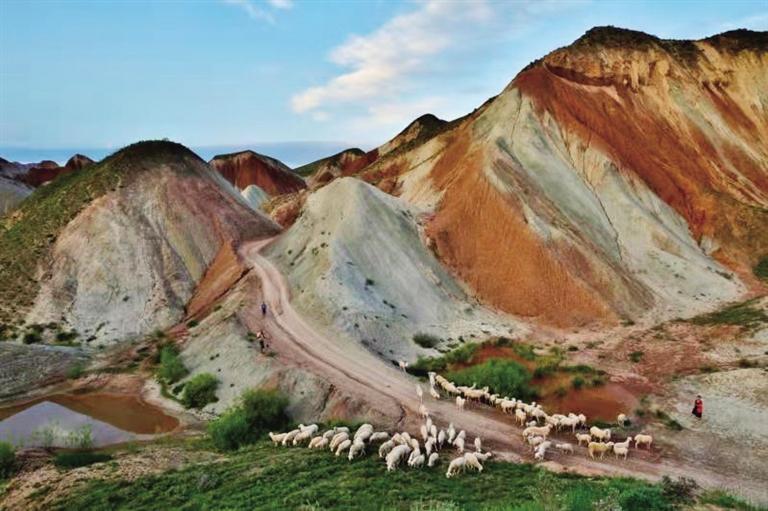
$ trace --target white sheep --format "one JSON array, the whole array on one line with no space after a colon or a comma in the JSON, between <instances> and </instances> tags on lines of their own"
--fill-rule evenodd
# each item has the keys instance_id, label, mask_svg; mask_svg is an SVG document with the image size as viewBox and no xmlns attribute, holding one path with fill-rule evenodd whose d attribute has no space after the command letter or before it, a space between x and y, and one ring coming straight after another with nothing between
<instances>
[{"instance_id":1,"label":"white sheep","mask_svg":"<svg viewBox=\"0 0 768 511\"><path fill-rule=\"evenodd\" d=\"M630 444L634 437L630 436L626 438L624 442L616 442L614 443L614 447L626 448L630 448Z\"/></svg>"},{"instance_id":2,"label":"white sheep","mask_svg":"<svg viewBox=\"0 0 768 511\"><path fill-rule=\"evenodd\" d=\"M531 450L535 452L537 446L544 442L545 438L541 436L529 436L527 439L528 444L531 446Z\"/></svg>"},{"instance_id":3,"label":"white sheep","mask_svg":"<svg viewBox=\"0 0 768 511\"><path fill-rule=\"evenodd\" d=\"M461 410L463 410L465 406L466 400L460 396L457 396L455 402L457 407Z\"/></svg>"},{"instance_id":4,"label":"white sheep","mask_svg":"<svg viewBox=\"0 0 768 511\"><path fill-rule=\"evenodd\" d=\"M574 453L574 448L572 444L568 443L557 443L555 447L563 453L567 453L572 454Z\"/></svg>"},{"instance_id":5,"label":"white sheep","mask_svg":"<svg viewBox=\"0 0 768 511\"><path fill-rule=\"evenodd\" d=\"M323 438L332 439L332 437L339 432L335 430L335 427L324 432L322 436Z\"/></svg>"},{"instance_id":6,"label":"white sheep","mask_svg":"<svg viewBox=\"0 0 768 511\"><path fill-rule=\"evenodd\" d=\"M351 440L347 439L340 443L336 449L335 454L336 457L340 456L342 452L348 449L353 445Z\"/></svg>"},{"instance_id":7,"label":"white sheep","mask_svg":"<svg viewBox=\"0 0 768 511\"><path fill-rule=\"evenodd\" d=\"M277 434L270 431L269 436L275 446L279 445L278 444L282 443L283 439L286 437L287 433L281 433Z\"/></svg>"},{"instance_id":8,"label":"white sheep","mask_svg":"<svg viewBox=\"0 0 768 511\"><path fill-rule=\"evenodd\" d=\"M420 449L417 445L410 453L408 460L408 464L410 467L414 459L422 454Z\"/></svg>"},{"instance_id":9,"label":"white sheep","mask_svg":"<svg viewBox=\"0 0 768 511\"><path fill-rule=\"evenodd\" d=\"M319 430L319 426L316 424L311 424L313 425L304 426L300 428L302 432L308 433L312 436L316 435L317 434Z\"/></svg>"},{"instance_id":10,"label":"white sheep","mask_svg":"<svg viewBox=\"0 0 768 511\"><path fill-rule=\"evenodd\" d=\"M376 442L385 441L389 439L389 433L387 432L374 432L370 437L368 440L371 443Z\"/></svg>"},{"instance_id":11,"label":"white sheep","mask_svg":"<svg viewBox=\"0 0 768 511\"><path fill-rule=\"evenodd\" d=\"M421 437L425 442L429 436L429 431L426 425L424 424L422 424L420 428Z\"/></svg>"},{"instance_id":12,"label":"white sheep","mask_svg":"<svg viewBox=\"0 0 768 511\"><path fill-rule=\"evenodd\" d=\"M429 457L427 465L429 467L433 467L437 462L439 458L439 456L437 452L433 452Z\"/></svg>"},{"instance_id":13,"label":"white sheep","mask_svg":"<svg viewBox=\"0 0 768 511\"><path fill-rule=\"evenodd\" d=\"M400 360L398 361L398 365L403 372L406 372L407 366L408 368L408 364L406 361Z\"/></svg>"},{"instance_id":14,"label":"white sheep","mask_svg":"<svg viewBox=\"0 0 768 511\"><path fill-rule=\"evenodd\" d=\"M482 452L482 442L480 437L476 437L474 440L474 442L475 450L478 452Z\"/></svg>"},{"instance_id":15,"label":"white sheep","mask_svg":"<svg viewBox=\"0 0 768 511\"><path fill-rule=\"evenodd\" d=\"M515 413L515 419L518 424L522 427L525 422L527 418L527 416L525 412L521 410L517 409L516 409L514 413Z\"/></svg>"},{"instance_id":16,"label":"white sheep","mask_svg":"<svg viewBox=\"0 0 768 511\"><path fill-rule=\"evenodd\" d=\"M327 446L329 442L329 440L323 436L318 436L311 439L308 445L308 448L313 449L317 448L321 448Z\"/></svg>"},{"instance_id":17,"label":"white sheep","mask_svg":"<svg viewBox=\"0 0 768 511\"><path fill-rule=\"evenodd\" d=\"M422 454L418 454L418 455L409 460L408 466L415 468L423 466L425 462L425 456Z\"/></svg>"},{"instance_id":18,"label":"white sheep","mask_svg":"<svg viewBox=\"0 0 768 511\"><path fill-rule=\"evenodd\" d=\"M434 437L436 438L438 433L437 426L434 424L432 424L429 429L430 429L430 436Z\"/></svg>"},{"instance_id":19,"label":"white sheep","mask_svg":"<svg viewBox=\"0 0 768 511\"><path fill-rule=\"evenodd\" d=\"M575 436L578 442L578 445L581 446L583 441L585 444L589 444L592 440L592 438L591 434L587 433L581 434L576 432Z\"/></svg>"},{"instance_id":20,"label":"white sheep","mask_svg":"<svg viewBox=\"0 0 768 511\"><path fill-rule=\"evenodd\" d=\"M522 433L523 438L532 435L542 436L547 439L552 429L551 425L547 425L542 427L538 427L534 426L525 428Z\"/></svg>"},{"instance_id":21,"label":"white sheep","mask_svg":"<svg viewBox=\"0 0 768 511\"><path fill-rule=\"evenodd\" d=\"M465 444L464 439L463 437L459 437L455 439L454 444L457 450L460 454L464 452L465 448Z\"/></svg>"},{"instance_id":22,"label":"white sheep","mask_svg":"<svg viewBox=\"0 0 768 511\"><path fill-rule=\"evenodd\" d=\"M534 420L532 421L530 421L525 424L526 427L534 427L538 425L538 422Z\"/></svg>"},{"instance_id":23,"label":"white sheep","mask_svg":"<svg viewBox=\"0 0 768 511\"><path fill-rule=\"evenodd\" d=\"M619 446L615 444L613 447L613 451L616 457L623 456L624 460L626 460L628 455L629 448L624 446Z\"/></svg>"},{"instance_id":24,"label":"white sheep","mask_svg":"<svg viewBox=\"0 0 768 511\"><path fill-rule=\"evenodd\" d=\"M436 383L436 376L437 376L435 372L430 371L428 374L430 388L434 388L434 387Z\"/></svg>"},{"instance_id":25,"label":"white sheep","mask_svg":"<svg viewBox=\"0 0 768 511\"><path fill-rule=\"evenodd\" d=\"M329 450L333 451L337 448L339 444L349 439L349 432L340 432L335 435L332 439L329 445Z\"/></svg>"},{"instance_id":26,"label":"white sheep","mask_svg":"<svg viewBox=\"0 0 768 511\"><path fill-rule=\"evenodd\" d=\"M410 453L410 446L403 444L395 447L388 453L386 457L387 471L391 471L395 470L404 457Z\"/></svg>"},{"instance_id":27,"label":"white sheep","mask_svg":"<svg viewBox=\"0 0 768 511\"><path fill-rule=\"evenodd\" d=\"M355 457L362 456L365 452L365 446L364 442L360 441L355 441L350 448L348 458L351 462Z\"/></svg>"},{"instance_id":28,"label":"white sheep","mask_svg":"<svg viewBox=\"0 0 768 511\"><path fill-rule=\"evenodd\" d=\"M446 478L450 478L462 471L463 471L466 465L466 459L462 456L452 460L449 464L446 474Z\"/></svg>"},{"instance_id":29,"label":"white sheep","mask_svg":"<svg viewBox=\"0 0 768 511\"><path fill-rule=\"evenodd\" d=\"M560 420L560 426L571 427L572 429L572 433L575 433L576 429L580 422L578 416L568 416L570 417L565 417Z\"/></svg>"},{"instance_id":30,"label":"white sheep","mask_svg":"<svg viewBox=\"0 0 768 511\"><path fill-rule=\"evenodd\" d=\"M421 404L419 407L419 414L425 419L429 417L429 412L425 405Z\"/></svg>"},{"instance_id":31,"label":"white sheep","mask_svg":"<svg viewBox=\"0 0 768 511\"><path fill-rule=\"evenodd\" d=\"M438 448L442 448L446 440L446 435L445 431L441 429L438 434L437 436L437 440Z\"/></svg>"},{"instance_id":32,"label":"white sheep","mask_svg":"<svg viewBox=\"0 0 768 511\"><path fill-rule=\"evenodd\" d=\"M463 455L466 461L465 466L476 469L478 472L482 472L483 467L475 453L468 452Z\"/></svg>"},{"instance_id":33,"label":"white sheep","mask_svg":"<svg viewBox=\"0 0 768 511\"><path fill-rule=\"evenodd\" d=\"M366 440L374 433L374 427L370 424L367 423L360 426L355 433L353 439L363 438L361 439Z\"/></svg>"},{"instance_id":34,"label":"white sheep","mask_svg":"<svg viewBox=\"0 0 768 511\"><path fill-rule=\"evenodd\" d=\"M438 400L440 399L440 395L438 391L433 387L430 387L429 390L430 395L433 399Z\"/></svg>"},{"instance_id":35,"label":"white sheep","mask_svg":"<svg viewBox=\"0 0 768 511\"><path fill-rule=\"evenodd\" d=\"M312 438L312 434L310 430L302 430L298 434L294 436L292 443L295 446L300 444Z\"/></svg>"},{"instance_id":36,"label":"white sheep","mask_svg":"<svg viewBox=\"0 0 768 511\"><path fill-rule=\"evenodd\" d=\"M624 413L620 413L617 417L617 423L622 426L624 426L628 420L626 415Z\"/></svg>"},{"instance_id":37,"label":"white sheep","mask_svg":"<svg viewBox=\"0 0 768 511\"><path fill-rule=\"evenodd\" d=\"M635 447L637 450L640 444L645 444L648 446L648 450L650 451L653 440L651 435L639 434L634 437Z\"/></svg>"},{"instance_id":38,"label":"white sheep","mask_svg":"<svg viewBox=\"0 0 768 511\"><path fill-rule=\"evenodd\" d=\"M540 461L545 460L546 453L549 448L552 444L550 441L544 441L537 447L534 456L535 460Z\"/></svg>"},{"instance_id":39,"label":"white sheep","mask_svg":"<svg viewBox=\"0 0 768 511\"><path fill-rule=\"evenodd\" d=\"M605 453L613 447L613 443L611 442L606 443L598 442L590 442L588 445L588 453L590 458L594 459L596 453L600 455L600 459L603 459Z\"/></svg>"},{"instance_id":40,"label":"white sheep","mask_svg":"<svg viewBox=\"0 0 768 511\"><path fill-rule=\"evenodd\" d=\"M286 446L291 442L292 442L293 438L301 432L298 428L287 433L286 434L281 443L282 446Z\"/></svg>"},{"instance_id":41,"label":"white sheep","mask_svg":"<svg viewBox=\"0 0 768 511\"><path fill-rule=\"evenodd\" d=\"M425 424L427 428L427 430L431 430L433 425L433 421L432 421L431 417L428 416L425 421Z\"/></svg>"},{"instance_id":42,"label":"white sheep","mask_svg":"<svg viewBox=\"0 0 768 511\"><path fill-rule=\"evenodd\" d=\"M447 431L448 439L448 443L452 444L455 438L456 432L455 427L454 429L453 423L449 423L449 426Z\"/></svg>"},{"instance_id":43,"label":"white sheep","mask_svg":"<svg viewBox=\"0 0 768 511\"><path fill-rule=\"evenodd\" d=\"M384 458L395 446L396 445L394 441L393 440L389 440L383 443L380 445L378 453L380 458Z\"/></svg>"},{"instance_id":44,"label":"white sheep","mask_svg":"<svg viewBox=\"0 0 768 511\"><path fill-rule=\"evenodd\" d=\"M420 384L416 384L416 392L418 397L420 401L423 401L423 389Z\"/></svg>"},{"instance_id":45,"label":"white sheep","mask_svg":"<svg viewBox=\"0 0 768 511\"><path fill-rule=\"evenodd\" d=\"M610 440L611 436L611 430L607 428L603 429L593 426L589 431L592 436L596 439L600 441L606 441Z\"/></svg>"},{"instance_id":46,"label":"white sheep","mask_svg":"<svg viewBox=\"0 0 768 511\"><path fill-rule=\"evenodd\" d=\"M426 455L429 456L435 449L435 445L437 441L435 437L429 437L427 441L425 443L425 447Z\"/></svg>"}]
</instances>

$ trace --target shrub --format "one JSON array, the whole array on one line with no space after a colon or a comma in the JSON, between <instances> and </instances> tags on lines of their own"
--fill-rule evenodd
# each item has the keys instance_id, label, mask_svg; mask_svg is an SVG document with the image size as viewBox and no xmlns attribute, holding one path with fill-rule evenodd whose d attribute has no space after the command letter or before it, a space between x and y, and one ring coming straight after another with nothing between
<instances>
[{"instance_id":1,"label":"shrub","mask_svg":"<svg viewBox=\"0 0 768 511\"><path fill-rule=\"evenodd\" d=\"M768 322L768 314L763 310L753 306L757 299L752 299L747 301L730 306L718 311L694 317L691 321L697 325L733 325L751 328L758 326L762 323Z\"/></svg>"},{"instance_id":2,"label":"shrub","mask_svg":"<svg viewBox=\"0 0 768 511\"><path fill-rule=\"evenodd\" d=\"M554 392L555 396L559 397L561 398L566 396L567 394L567 389L563 386L559 386Z\"/></svg>"},{"instance_id":3,"label":"shrub","mask_svg":"<svg viewBox=\"0 0 768 511\"><path fill-rule=\"evenodd\" d=\"M449 365L459 363L470 361L479 347L477 343L468 343L452 350L444 355L439 357L419 357L417 361L408 368L408 371L417 375L426 375L427 372L433 371L437 372L445 370Z\"/></svg>"},{"instance_id":4,"label":"shrub","mask_svg":"<svg viewBox=\"0 0 768 511\"><path fill-rule=\"evenodd\" d=\"M644 353L645 352L639 351L633 351L633 352L629 354L629 360L633 362L633 363L637 363L640 362L643 357Z\"/></svg>"},{"instance_id":5,"label":"shrub","mask_svg":"<svg viewBox=\"0 0 768 511\"><path fill-rule=\"evenodd\" d=\"M572 387L577 390L581 389L584 385L585 381L581 376L577 376L572 379Z\"/></svg>"},{"instance_id":6,"label":"shrub","mask_svg":"<svg viewBox=\"0 0 768 511\"><path fill-rule=\"evenodd\" d=\"M558 370L559 364L558 362L549 361L537 365L535 369L533 374L534 378L540 379L553 374Z\"/></svg>"},{"instance_id":7,"label":"shrub","mask_svg":"<svg viewBox=\"0 0 768 511\"><path fill-rule=\"evenodd\" d=\"M55 338L56 342L64 344L71 343L78 337L78 333L76 331L72 331L64 332L66 331L61 331L56 333Z\"/></svg>"},{"instance_id":8,"label":"shrub","mask_svg":"<svg viewBox=\"0 0 768 511\"><path fill-rule=\"evenodd\" d=\"M530 386L531 374L525 367L515 361L500 359L490 359L481 364L450 373L447 378L458 385L471 385L476 383L480 387L487 386L495 393L512 396L522 399L536 397L536 391Z\"/></svg>"},{"instance_id":9,"label":"shrub","mask_svg":"<svg viewBox=\"0 0 768 511\"><path fill-rule=\"evenodd\" d=\"M269 431L284 429L289 422L285 409L289 400L275 390L250 390L243 393L238 404L227 410L221 417L209 424L208 431L214 445L220 450L233 450L245 445L254 443L263 435Z\"/></svg>"},{"instance_id":10,"label":"shrub","mask_svg":"<svg viewBox=\"0 0 768 511\"><path fill-rule=\"evenodd\" d=\"M738 362L738 366L741 368L754 368L759 366L758 362L754 360L750 360L745 358L741 358Z\"/></svg>"},{"instance_id":11,"label":"shrub","mask_svg":"<svg viewBox=\"0 0 768 511\"><path fill-rule=\"evenodd\" d=\"M690 502L694 498L699 486L695 479L683 477L674 480L667 476L663 476L661 484L663 496L670 500L682 503Z\"/></svg>"},{"instance_id":12,"label":"shrub","mask_svg":"<svg viewBox=\"0 0 768 511\"><path fill-rule=\"evenodd\" d=\"M73 365L67 370L66 375L68 379L77 379L81 377L85 372L85 368L83 364L78 362Z\"/></svg>"},{"instance_id":13,"label":"shrub","mask_svg":"<svg viewBox=\"0 0 768 511\"><path fill-rule=\"evenodd\" d=\"M199 325L199 321L195 319L191 319L193 320L188 321L186 325L189 328L193 328Z\"/></svg>"},{"instance_id":14,"label":"shrub","mask_svg":"<svg viewBox=\"0 0 768 511\"><path fill-rule=\"evenodd\" d=\"M36 344L42 342L42 337L39 332L32 330L34 331L29 331L24 334L22 340L24 344Z\"/></svg>"},{"instance_id":15,"label":"shrub","mask_svg":"<svg viewBox=\"0 0 768 511\"><path fill-rule=\"evenodd\" d=\"M422 333L418 333L413 336L414 342L418 345L424 348L432 348L436 346L440 343L440 338L430 334Z\"/></svg>"},{"instance_id":16,"label":"shrub","mask_svg":"<svg viewBox=\"0 0 768 511\"><path fill-rule=\"evenodd\" d=\"M759 278L763 280L768 280L768 255L763 256L755 266L753 270L755 275Z\"/></svg>"},{"instance_id":17,"label":"shrub","mask_svg":"<svg viewBox=\"0 0 768 511\"><path fill-rule=\"evenodd\" d=\"M640 487L625 491L620 495L619 500L622 510L627 511L666 511L672 509L663 496L661 488L656 486Z\"/></svg>"},{"instance_id":18,"label":"shrub","mask_svg":"<svg viewBox=\"0 0 768 511\"><path fill-rule=\"evenodd\" d=\"M711 504L723 509L734 509L742 511L758 511L757 507L747 503L721 490L713 490L705 493L700 497L699 502L702 504Z\"/></svg>"},{"instance_id":19,"label":"shrub","mask_svg":"<svg viewBox=\"0 0 768 511\"><path fill-rule=\"evenodd\" d=\"M11 477L15 469L15 452L13 447L10 443L4 442L0 442L0 479Z\"/></svg>"},{"instance_id":20,"label":"shrub","mask_svg":"<svg viewBox=\"0 0 768 511\"><path fill-rule=\"evenodd\" d=\"M85 424L79 428L68 433L66 439L67 446L76 449L89 449L93 447L93 441L92 428L90 424Z\"/></svg>"},{"instance_id":21,"label":"shrub","mask_svg":"<svg viewBox=\"0 0 768 511\"><path fill-rule=\"evenodd\" d=\"M170 384L174 383L186 376L188 371L181 360L176 349L173 345L166 345L161 349L160 356L160 365L158 369L158 377L163 381Z\"/></svg>"},{"instance_id":22,"label":"shrub","mask_svg":"<svg viewBox=\"0 0 768 511\"><path fill-rule=\"evenodd\" d=\"M515 344L513 349L517 355L526 360L531 361L535 360L537 357L532 346L527 344L521 344Z\"/></svg>"},{"instance_id":23,"label":"shrub","mask_svg":"<svg viewBox=\"0 0 768 511\"><path fill-rule=\"evenodd\" d=\"M209 373L202 373L197 375L187 382L184 388L184 393L182 397L182 404L188 408L202 408L208 404L217 401L216 394L216 390L219 383L215 376Z\"/></svg>"},{"instance_id":24,"label":"shrub","mask_svg":"<svg viewBox=\"0 0 768 511\"><path fill-rule=\"evenodd\" d=\"M95 463L108 461L112 459L111 455L104 453L98 453L87 451L72 451L68 452L61 452L56 455L54 459L54 464L58 467L64 469L72 469L90 465Z\"/></svg>"}]
</instances>

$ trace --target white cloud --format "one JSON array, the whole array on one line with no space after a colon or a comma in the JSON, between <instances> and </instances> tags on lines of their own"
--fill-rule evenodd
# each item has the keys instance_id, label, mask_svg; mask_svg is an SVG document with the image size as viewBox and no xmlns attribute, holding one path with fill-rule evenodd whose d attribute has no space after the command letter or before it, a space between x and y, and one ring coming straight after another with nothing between
<instances>
[{"instance_id":1,"label":"white cloud","mask_svg":"<svg viewBox=\"0 0 768 511\"><path fill-rule=\"evenodd\" d=\"M293 0L268 0L268 3L273 7L279 9L289 9L293 7Z\"/></svg>"},{"instance_id":2,"label":"white cloud","mask_svg":"<svg viewBox=\"0 0 768 511\"><path fill-rule=\"evenodd\" d=\"M429 59L451 47L459 40L459 35L469 27L484 23L490 20L492 12L485 0L464 2L460 1L448 2L430 0L419 4L416 10L396 16L372 33L364 36L353 35L343 44L332 51L330 58L331 62L350 70L330 80L326 84L309 88L293 96L290 103L296 113L307 112L328 104L337 104L402 92L407 85L407 79L428 64Z\"/></svg>"},{"instance_id":3,"label":"white cloud","mask_svg":"<svg viewBox=\"0 0 768 511\"><path fill-rule=\"evenodd\" d=\"M270 10L263 8L252 0L220 0L225 4L236 6L242 10L252 19L259 21L265 21L271 24L275 24L275 18ZM267 0L266 4L273 9L280 9L285 10L293 7L293 0Z\"/></svg>"}]
</instances>

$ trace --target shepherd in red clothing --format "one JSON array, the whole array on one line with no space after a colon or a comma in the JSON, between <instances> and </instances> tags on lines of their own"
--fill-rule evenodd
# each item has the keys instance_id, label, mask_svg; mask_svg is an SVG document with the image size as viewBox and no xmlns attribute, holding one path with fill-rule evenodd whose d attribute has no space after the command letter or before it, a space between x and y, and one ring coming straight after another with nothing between
<instances>
[{"instance_id":1,"label":"shepherd in red clothing","mask_svg":"<svg viewBox=\"0 0 768 511\"><path fill-rule=\"evenodd\" d=\"M703 402L701 396L702 395L697 395L692 412L692 414L696 416L697 418L701 419L703 414Z\"/></svg>"}]
</instances>

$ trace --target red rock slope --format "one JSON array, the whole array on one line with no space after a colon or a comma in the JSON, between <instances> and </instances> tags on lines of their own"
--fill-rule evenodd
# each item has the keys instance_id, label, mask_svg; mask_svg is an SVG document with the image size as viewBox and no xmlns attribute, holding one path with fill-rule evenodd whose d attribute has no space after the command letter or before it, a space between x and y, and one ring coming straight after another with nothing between
<instances>
[{"instance_id":1,"label":"red rock slope","mask_svg":"<svg viewBox=\"0 0 768 511\"><path fill-rule=\"evenodd\" d=\"M256 185L269 195L274 196L294 192L306 188L304 180L292 172L291 169L278 160L250 151L242 152L216 156L208 163L232 184L240 190L244 190L251 185Z\"/></svg>"}]
</instances>

